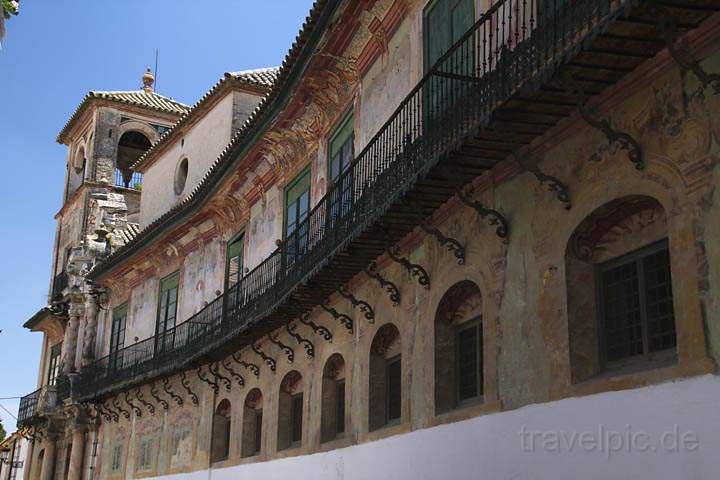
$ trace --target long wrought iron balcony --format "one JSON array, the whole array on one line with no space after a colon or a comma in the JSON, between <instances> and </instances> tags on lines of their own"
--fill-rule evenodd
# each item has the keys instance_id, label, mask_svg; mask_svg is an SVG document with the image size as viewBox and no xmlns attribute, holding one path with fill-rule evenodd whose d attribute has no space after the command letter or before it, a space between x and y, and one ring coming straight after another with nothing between
<instances>
[{"instance_id":1,"label":"long wrought iron balcony","mask_svg":"<svg viewBox=\"0 0 720 480\"><path fill-rule=\"evenodd\" d=\"M574 74L577 88L589 95L598 93L664 47L659 27L642 2L627 0L502 0L495 3L429 71L400 104L389 119L283 245L233 287L187 321L166 332L121 349L84 368L73 386L74 396L85 402L161 375L169 375L205 362L220 359L273 329L311 310L412 230L462 187L584 105L584 99L576 100L577 91L566 92L557 82L559 74ZM683 29L693 28L713 10L690 0L675 0L667 9L682 16ZM605 33L620 18L634 18L643 27L636 36L629 30L624 40ZM466 199L483 217L490 215L500 237L508 234L508 225L498 211L481 208ZM578 55L596 47L606 55L576 61ZM620 56L628 52L622 63L601 60L609 53ZM518 110L528 113L532 121L518 115ZM558 181L555 190L563 201ZM651 43L642 35L655 35ZM528 169L541 179L541 172Z\"/></svg>"},{"instance_id":2,"label":"long wrought iron balcony","mask_svg":"<svg viewBox=\"0 0 720 480\"><path fill-rule=\"evenodd\" d=\"M62 294L65 289L68 285L69 281L69 274L64 270L55 276L53 281L52 294L52 299L58 299L62 298Z\"/></svg>"}]
</instances>

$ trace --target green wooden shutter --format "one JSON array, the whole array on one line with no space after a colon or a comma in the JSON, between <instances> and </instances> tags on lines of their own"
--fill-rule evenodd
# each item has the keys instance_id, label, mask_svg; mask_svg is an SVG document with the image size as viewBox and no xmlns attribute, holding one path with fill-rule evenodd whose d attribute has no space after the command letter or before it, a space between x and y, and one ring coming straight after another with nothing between
<instances>
[{"instance_id":1,"label":"green wooden shutter","mask_svg":"<svg viewBox=\"0 0 720 480\"><path fill-rule=\"evenodd\" d=\"M226 287L230 287L236 284L242 277L244 246L244 236L240 235L229 243L227 248L226 269Z\"/></svg>"},{"instance_id":2,"label":"green wooden shutter","mask_svg":"<svg viewBox=\"0 0 720 480\"><path fill-rule=\"evenodd\" d=\"M160 290L159 309L157 325L157 332L162 333L175 326L179 283L179 272L175 272L160 280Z\"/></svg>"},{"instance_id":3,"label":"green wooden shutter","mask_svg":"<svg viewBox=\"0 0 720 480\"><path fill-rule=\"evenodd\" d=\"M308 215L309 209L310 170L307 169L295 178L286 189L285 198L285 231L286 237L294 231L298 223L302 221Z\"/></svg>"}]
</instances>

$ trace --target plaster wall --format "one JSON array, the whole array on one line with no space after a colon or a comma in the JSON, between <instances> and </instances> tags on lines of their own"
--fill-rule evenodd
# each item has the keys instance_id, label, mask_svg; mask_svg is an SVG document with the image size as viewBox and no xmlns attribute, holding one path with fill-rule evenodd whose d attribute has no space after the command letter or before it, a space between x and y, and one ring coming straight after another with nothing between
<instances>
[{"instance_id":1,"label":"plaster wall","mask_svg":"<svg viewBox=\"0 0 720 480\"><path fill-rule=\"evenodd\" d=\"M284 207L283 190L274 184L265 194L264 198L251 206L250 217L245 239L246 244L245 251L245 267L251 270L271 254L277 247L276 240L283 238L283 211Z\"/></svg>"},{"instance_id":2,"label":"plaster wall","mask_svg":"<svg viewBox=\"0 0 720 480\"><path fill-rule=\"evenodd\" d=\"M188 196L204 176L230 140L232 131L251 110L252 102L257 102L258 97L245 94L236 94L231 92L223 97L209 112L188 130L186 134L169 146L144 173L140 212L140 227L146 226ZM183 158L188 158L188 174L184 189L179 194L175 193L174 182L176 169Z\"/></svg>"},{"instance_id":3,"label":"plaster wall","mask_svg":"<svg viewBox=\"0 0 720 480\"><path fill-rule=\"evenodd\" d=\"M714 480L720 467L720 459L716 454L720 444L720 435L715 427L720 419L715 399L720 395L720 378L707 375L691 379L621 392L605 393L582 398L573 398L546 404L530 405L516 411L481 417L413 432L377 441L317 454L153 478L186 480L259 478L278 479L289 478L327 480L401 479L405 478L463 480L471 478L574 479L642 478Z\"/></svg>"}]
</instances>

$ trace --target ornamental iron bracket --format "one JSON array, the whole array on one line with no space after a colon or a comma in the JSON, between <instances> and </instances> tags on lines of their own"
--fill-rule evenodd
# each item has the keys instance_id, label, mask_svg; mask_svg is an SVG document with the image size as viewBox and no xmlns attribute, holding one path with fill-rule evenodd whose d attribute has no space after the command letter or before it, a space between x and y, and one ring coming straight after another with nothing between
<instances>
[{"instance_id":1,"label":"ornamental iron bracket","mask_svg":"<svg viewBox=\"0 0 720 480\"><path fill-rule=\"evenodd\" d=\"M127 419L129 419L131 415L130 411L127 410L122 407L120 401L120 397L119 399L117 395L115 398L114 396L111 402L112 406L116 409L115 412L121 414ZM119 419L119 414L118 417Z\"/></svg>"},{"instance_id":2,"label":"ornamental iron bracket","mask_svg":"<svg viewBox=\"0 0 720 480\"><path fill-rule=\"evenodd\" d=\"M276 364L277 364L276 360L269 356L263 351L253 342L251 344L251 348L255 354L261 357L270 368L272 372L276 372Z\"/></svg>"},{"instance_id":3,"label":"ornamental iron bracket","mask_svg":"<svg viewBox=\"0 0 720 480\"><path fill-rule=\"evenodd\" d=\"M691 54L687 39L680 39L681 34L675 18L667 12L665 8L652 2L650 9L650 13L658 19L658 23L662 31L670 55L683 72L692 72L698 79L701 83L703 89L712 86L715 95L720 94L720 74L707 73L698 60Z\"/></svg>"},{"instance_id":4,"label":"ornamental iron bracket","mask_svg":"<svg viewBox=\"0 0 720 480\"><path fill-rule=\"evenodd\" d=\"M268 332L267 337L269 341L279 347L286 355L289 363L294 363L294 350L289 346L285 344L280 340L278 335L273 335Z\"/></svg>"},{"instance_id":5,"label":"ornamental iron bracket","mask_svg":"<svg viewBox=\"0 0 720 480\"><path fill-rule=\"evenodd\" d=\"M426 270L421 265L410 262L408 258L401 256L399 249L395 246L386 249L386 252L391 259L405 268L408 272L411 278L415 277L420 285L426 289L430 289L430 278Z\"/></svg>"},{"instance_id":6,"label":"ornamental iron bracket","mask_svg":"<svg viewBox=\"0 0 720 480\"><path fill-rule=\"evenodd\" d=\"M397 286L393 283L385 278L376 270L377 266L375 261L372 261L364 270L365 274L377 281L380 286L388 293L390 299L394 306L400 305L401 297L400 292Z\"/></svg>"},{"instance_id":7,"label":"ornamental iron bracket","mask_svg":"<svg viewBox=\"0 0 720 480\"><path fill-rule=\"evenodd\" d=\"M199 379L210 386L216 395L219 393L219 385L216 377L211 378L207 376L203 373L203 366L199 365L196 370L196 374ZM209 366L207 370L210 370Z\"/></svg>"},{"instance_id":8,"label":"ornamental iron bracket","mask_svg":"<svg viewBox=\"0 0 720 480\"><path fill-rule=\"evenodd\" d=\"M230 375L235 379L239 386L244 386L245 384L245 378L232 368L233 367L225 362L231 359L227 358L221 362L221 364Z\"/></svg>"},{"instance_id":9,"label":"ornamental iron bracket","mask_svg":"<svg viewBox=\"0 0 720 480\"><path fill-rule=\"evenodd\" d=\"M438 242L442 246L446 247L448 251L454 254L457 261L458 265L465 265L465 247L460 242L453 238L446 236L436 227L425 221L421 221L420 226L425 233L432 235Z\"/></svg>"},{"instance_id":10,"label":"ornamental iron bracket","mask_svg":"<svg viewBox=\"0 0 720 480\"><path fill-rule=\"evenodd\" d=\"M374 323L375 318L375 314L373 309L368 302L359 299L349 291L343 286L340 286L337 291L340 296L351 302L353 308L358 308L363 314L366 319L370 323Z\"/></svg>"},{"instance_id":11,"label":"ornamental iron bracket","mask_svg":"<svg viewBox=\"0 0 720 480\"><path fill-rule=\"evenodd\" d=\"M153 415L155 414L155 407L150 403L145 400L144 401L144 396L142 392L140 387L138 387L135 392L136 398L141 404L145 406L150 414Z\"/></svg>"},{"instance_id":12,"label":"ornamental iron bracket","mask_svg":"<svg viewBox=\"0 0 720 480\"><path fill-rule=\"evenodd\" d=\"M198 405L199 404L199 400L197 395L192 391L190 387L190 382L188 378L187 380L186 372L183 371L181 374L181 384L190 396L191 400L194 405Z\"/></svg>"},{"instance_id":13,"label":"ornamental iron bracket","mask_svg":"<svg viewBox=\"0 0 720 480\"><path fill-rule=\"evenodd\" d=\"M535 158L531 158L528 160L520 160L520 156L516 155L515 157L518 163L522 168L536 177L541 186L547 184L548 188L548 191L555 193L557 199L561 202L565 204L565 209L570 210L572 206L570 195L567 186L560 180L556 177L545 173L539 168L539 163Z\"/></svg>"},{"instance_id":14,"label":"ornamental iron bracket","mask_svg":"<svg viewBox=\"0 0 720 480\"><path fill-rule=\"evenodd\" d=\"M208 368L209 372L213 375L215 379L215 383L218 384L218 379L224 384L227 391L231 391L232 384L231 380L227 377L222 375L219 371L219 367L217 362L208 364Z\"/></svg>"},{"instance_id":15,"label":"ornamental iron bracket","mask_svg":"<svg viewBox=\"0 0 720 480\"><path fill-rule=\"evenodd\" d=\"M482 219L488 218L487 222L491 226L496 226L495 233L500 238L506 240L509 232L508 222L502 214L496 210L486 207L479 201L471 199L466 193L461 190L458 190L458 196L461 202L468 207L473 208Z\"/></svg>"},{"instance_id":16,"label":"ornamental iron bracket","mask_svg":"<svg viewBox=\"0 0 720 480\"><path fill-rule=\"evenodd\" d=\"M310 340L303 337L297 332L297 325L293 323L289 323L284 326L289 335L296 340L298 344L303 346L305 350L308 357L313 359L314 355L314 344Z\"/></svg>"},{"instance_id":17,"label":"ornamental iron bracket","mask_svg":"<svg viewBox=\"0 0 720 480\"><path fill-rule=\"evenodd\" d=\"M586 94L583 88L572 76L568 71L563 76L563 80L566 89L571 94L575 96L580 116L587 124L603 133L609 143L617 145L619 148L626 151L630 160L634 165L636 170L643 170L645 166L643 156L643 149L639 142L633 138L630 134L614 129L609 119L597 119L588 111Z\"/></svg>"},{"instance_id":18,"label":"ornamental iron bracket","mask_svg":"<svg viewBox=\"0 0 720 480\"><path fill-rule=\"evenodd\" d=\"M353 332L353 319L346 315L347 314L340 313L334 308L329 306L326 299L326 301L320 303L320 307L325 311L330 314L333 318L341 323L349 332Z\"/></svg>"},{"instance_id":19,"label":"ornamental iron bracket","mask_svg":"<svg viewBox=\"0 0 720 480\"><path fill-rule=\"evenodd\" d=\"M320 336L325 340L331 343L333 336L329 329L321 325L318 325L311 320L309 313L303 313L299 318L299 322L305 325L310 327L314 333Z\"/></svg>"},{"instance_id":20,"label":"ornamental iron bracket","mask_svg":"<svg viewBox=\"0 0 720 480\"><path fill-rule=\"evenodd\" d=\"M130 392L131 391L127 390L124 395L124 399L126 403L132 410L135 414L137 418L142 416L142 410L134 403L130 397Z\"/></svg>"},{"instance_id":21,"label":"ornamental iron bracket","mask_svg":"<svg viewBox=\"0 0 720 480\"><path fill-rule=\"evenodd\" d=\"M236 363L250 371L259 379L260 373L260 368L255 364L251 362L247 362L243 361L240 357L236 357L235 354L230 355Z\"/></svg>"},{"instance_id":22,"label":"ornamental iron bracket","mask_svg":"<svg viewBox=\"0 0 720 480\"><path fill-rule=\"evenodd\" d=\"M171 389L169 377L163 377L163 390L176 402L178 406L183 406L183 400L181 396L176 393Z\"/></svg>"},{"instance_id":23,"label":"ornamental iron bracket","mask_svg":"<svg viewBox=\"0 0 720 480\"><path fill-rule=\"evenodd\" d=\"M150 394L155 400L158 404L162 405L162 406L164 410L168 410L169 406L168 402L160 397L158 392L156 383L152 381L150 388Z\"/></svg>"},{"instance_id":24,"label":"ornamental iron bracket","mask_svg":"<svg viewBox=\"0 0 720 480\"><path fill-rule=\"evenodd\" d=\"M105 406L103 403L99 402L96 406L97 409L100 414L107 421L118 421L114 418L118 416L117 415Z\"/></svg>"}]
</instances>

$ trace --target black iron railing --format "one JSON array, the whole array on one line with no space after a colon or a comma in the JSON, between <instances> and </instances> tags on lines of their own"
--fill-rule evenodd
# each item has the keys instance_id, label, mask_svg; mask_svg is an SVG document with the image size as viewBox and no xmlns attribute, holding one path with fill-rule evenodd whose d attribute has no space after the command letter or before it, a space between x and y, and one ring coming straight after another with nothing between
<instances>
[{"instance_id":1,"label":"black iron railing","mask_svg":"<svg viewBox=\"0 0 720 480\"><path fill-rule=\"evenodd\" d=\"M505 0L496 3L434 66L402 102L393 114L284 244L240 281L190 319L167 332L129 346L95 362L84 369L73 388L85 399L154 371L176 369L212 346L243 331L275 310L301 282L306 281L339 250L371 225L421 177L455 147L489 121L492 111L529 83L547 80L566 55L627 4L628 0Z\"/></svg>"},{"instance_id":2,"label":"black iron railing","mask_svg":"<svg viewBox=\"0 0 720 480\"><path fill-rule=\"evenodd\" d=\"M20 401L17 419L17 427L19 428L27 421L34 416L37 410L38 399L40 395L41 389L39 389L27 395L22 397Z\"/></svg>"},{"instance_id":3,"label":"black iron railing","mask_svg":"<svg viewBox=\"0 0 720 480\"><path fill-rule=\"evenodd\" d=\"M143 176L141 172L124 171L120 169L116 168L115 171L115 185L121 187L133 189L138 190L142 189Z\"/></svg>"}]
</instances>

